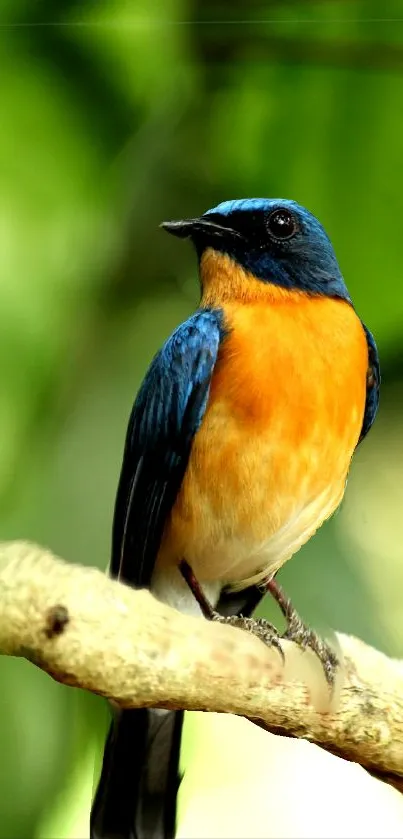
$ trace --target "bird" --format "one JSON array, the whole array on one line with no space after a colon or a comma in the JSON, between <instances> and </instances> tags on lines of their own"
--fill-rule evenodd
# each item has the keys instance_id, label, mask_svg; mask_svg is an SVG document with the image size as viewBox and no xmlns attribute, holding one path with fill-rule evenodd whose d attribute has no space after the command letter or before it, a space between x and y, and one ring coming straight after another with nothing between
<instances>
[{"instance_id":1,"label":"bird","mask_svg":"<svg viewBox=\"0 0 403 839\"><path fill-rule=\"evenodd\" d=\"M110 575L131 586L150 589L156 597L182 612L202 616L201 606L180 570L184 561L213 609L225 620L247 619L267 589L272 592L287 614L287 606L275 578L278 571L337 509L342 499L353 453L373 424L379 404L380 370L376 341L355 310L328 235L314 214L290 199L248 198L225 201L195 218L161 223L163 228L175 237L191 239L198 261L201 294L199 308L172 333L152 361L136 397L129 421L114 511ZM172 839L175 831L175 803L179 782L178 761L183 713L155 709L115 710L105 747L103 764L90 818L91 839Z\"/></svg>"}]
</instances>

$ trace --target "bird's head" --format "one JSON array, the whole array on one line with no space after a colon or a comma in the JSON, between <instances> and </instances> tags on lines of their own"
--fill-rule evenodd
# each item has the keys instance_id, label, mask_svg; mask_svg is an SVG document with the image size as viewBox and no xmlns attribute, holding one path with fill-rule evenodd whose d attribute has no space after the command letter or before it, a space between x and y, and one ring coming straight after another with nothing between
<instances>
[{"instance_id":1,"label":"bird's head","mask_svg":"<svg viewBox=\"0 0 403 839\"><path fill-rule=\"evenodd\" d=\"M161 226L172 234L182 238L190 238L195 246L201 266L201 277L203 285L203 267L215 259L216 267L220 267L220 256L224 257L227 270L230 263L259 281L291 290L295 290L350 300L331 242L321 224L308 210L291 200L258 198L227 201L206 212L201 217L187 220L164 222Z\"/></svg>"}]
</instances>

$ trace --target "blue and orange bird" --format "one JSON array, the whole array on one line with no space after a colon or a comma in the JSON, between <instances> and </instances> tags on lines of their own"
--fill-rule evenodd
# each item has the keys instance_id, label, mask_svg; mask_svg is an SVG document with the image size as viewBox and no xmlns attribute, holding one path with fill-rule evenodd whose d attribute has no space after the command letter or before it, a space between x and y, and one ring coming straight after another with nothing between
<instances>
[{"instance_id":1,"label":"blue and orange bird","mask_svg":"<svg viewBox=\"0 0 403 839\"><path fill-rule=\"evenodd\" d=\"M153 360L137 396L129 422L115 507L110 574L131 585L150 588L157 597L182 611L201 615L200 608L178 568L184 559L213 606L224 615L249 614L267 588L275 593L274 575L336 509L342 500L353 451L370 429L378 408L380 373L375 340L355 312L330 241L323 227L311 213L291 200L247 199L228 201L192 220L163 223L163 227L175 236L191 238L198 256L202 294L199 310L177 328ZM144 709L117 711L107 739L101 776L91 815L91 839L170 839L174 834L179 749L182 715L176 712ZM318 645L325 666L335 663L323 654L324 646Z\"/></svg>"}]
</instances>

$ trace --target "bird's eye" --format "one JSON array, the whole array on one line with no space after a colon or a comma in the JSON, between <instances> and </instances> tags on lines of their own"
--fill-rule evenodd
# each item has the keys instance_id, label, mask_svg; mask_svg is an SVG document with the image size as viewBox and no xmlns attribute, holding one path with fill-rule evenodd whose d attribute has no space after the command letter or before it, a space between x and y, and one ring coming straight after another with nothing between
<instances>
[{"instance_id":1,"label":"bird's eye","mask_svg":"<svg viewBox=\"0 0 403 839\"><path fill-rule=\"evenodd\" d=\"M297 231L297 224L293 214L289 211L285 209L276 209L269 214L266 220L266 226L268 231L272 238L283 241L290 239Z\"/></svg>"}]
</instances>

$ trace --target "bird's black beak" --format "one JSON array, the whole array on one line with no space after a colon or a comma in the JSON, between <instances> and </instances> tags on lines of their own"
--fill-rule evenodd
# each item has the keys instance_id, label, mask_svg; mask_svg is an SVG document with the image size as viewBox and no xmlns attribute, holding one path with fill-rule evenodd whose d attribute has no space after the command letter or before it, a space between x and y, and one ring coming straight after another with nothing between
<instances>
[{"instance_id":1,"label":"bird's black beak","mask_svg":"<svg viewBox=\"0 0 403 839\"><path fill-rule=\"evenodd\" d=\"M182 238L186 238L190 237L195 230L197 223L201 220L197 219L189 219L187 220L165 221L161 223L161 227L168 232L177 237Z\"/></svg>"},{"instance_id":2,"label":"bird's black beak","mask_svg":"<svg viewBox=\"0 0 403 839\"><path fill-rule=\"evenodd\" d=\"M225 225L210 220L204 217L175 221L170 221L162 222L160 226L171 234L181 238L195 237L198 235L217 237L229 236L231 237L242 238L240 233Z\"/></svg>"}]
</instances>

